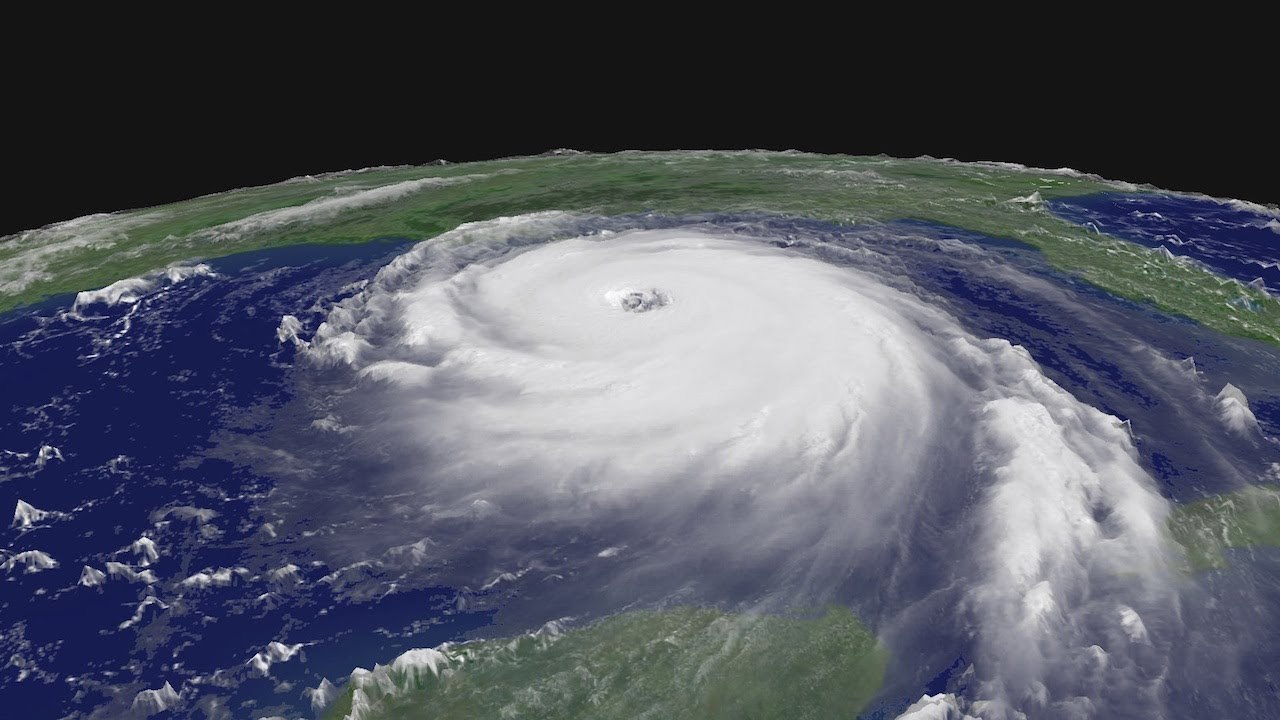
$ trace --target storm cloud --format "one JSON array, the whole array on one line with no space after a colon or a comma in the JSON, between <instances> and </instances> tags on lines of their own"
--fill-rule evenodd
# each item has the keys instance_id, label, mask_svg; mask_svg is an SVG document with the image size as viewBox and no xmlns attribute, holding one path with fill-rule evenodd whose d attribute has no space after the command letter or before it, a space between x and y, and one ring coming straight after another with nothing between
<instances>
[{"instance_id":1,"label":"storm cloud","mask_svg":"<svg viewBox=\"0 0 1280 720\"><path fill-rule=\"evenodd\" d=\"M938 591L956 598L936 632L972 643L975 683L955 707L983 718L1075 717L1163 704L1160 680L1179 613L1164 525L1169 506L1141 466L1122 421L1084 404L1046 377L1025 350L1004 340L979 338L903 283L786 248L772 239L694 227L583 234L578 217L548 213L470 225L419 246L389 265L362 292L336 306L299 354L308 412L343 429L341 457L363 457L361 490L421 536L414 559L453 584L486 590L504 583L552 580L564 588L539 609L548 616L673 601L724 602L745 586L753 588L751 603L765 609L845 601L856 607L894 651L930 638L907 638L898 615ZM347 543L408 542L364 527L341 535Z\"/></svg>"}]
</instances>

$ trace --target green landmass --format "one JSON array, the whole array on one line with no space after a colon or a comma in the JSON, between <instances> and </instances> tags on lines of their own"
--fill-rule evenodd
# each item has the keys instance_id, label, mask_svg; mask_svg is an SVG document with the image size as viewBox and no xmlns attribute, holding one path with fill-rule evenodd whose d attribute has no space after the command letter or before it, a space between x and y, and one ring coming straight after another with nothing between
<instances>
[{"instance_id":1,"label":"green landmass","mask_svg":"<svg viewBox=\"0 0 1280 720\"><path fill-rule=\"evenodd\" d=\"M1225 333L1280 344L1280 304L1261 293L1210 271L1056 218L1034 202L1010 202L1037 193L1044 199L1114 190L1120 186L1094 178L1011 167L938 161L751 151L545 156L455 165L389 168L331 175L223 193L154 208L115 214L0 238L0 312L54 295L99 287L180 261L212 258L261 248L304 243L357 243L385 237L429 238L468 222L545 210L559 210L606 215L651 211L673 215L708 212L768 212L845 223L879 222L913 218L1019 241L1040 249L1050 264L1116 295L1150 304ZM424 178L443 180L343 208L334 199ZM300 208L294 215L279 216L286 208Z\"/></svg>"},{"instance_id":2,"label":"green landmass","mask_svg":"<svg viewBox=\"0 0 1280 720\"><path fill-rule=\"evenodd\" d=\"M1187 560L1193 570L1206 570L1226 566L1225 551L1229 548L1280 547L1280 485L1249 486L1242 490L1176 506L1170 518L1169 526L1172 537L1185 549Z\"/></svg>"},{"instance_id":3,"label":"green landmass","mask_svg":"<svg viewBox=\"0 0 1280 720\"><path fill-rule=\"evenodd\" d=\"M745 616L709 609L688 607L671 610L626 612L562 634L545 633L443 646L437 673L418 665L386 666L348 684L322 717L337 720L349 716L354 704L364 708L359 718L428 718L585 720L610 718L786 720L855 718L882 685L888 654L847 608L831 607L820 617Z\"/></svg>"}]
</instances>

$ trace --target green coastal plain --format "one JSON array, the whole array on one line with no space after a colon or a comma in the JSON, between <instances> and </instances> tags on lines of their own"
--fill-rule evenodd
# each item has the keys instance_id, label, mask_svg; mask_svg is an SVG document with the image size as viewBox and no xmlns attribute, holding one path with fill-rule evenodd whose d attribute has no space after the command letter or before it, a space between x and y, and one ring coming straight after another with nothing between
<instances>
[{"instance_id":1,"label":"green coastal plain","mask_svg":"<svg viewBox=\"0 0 1280 720\"><path fill-rule=\"evenodd\" d=\"M83 218L0 239L0 312L56 295L99 287L175 263L291 244L358 243L388 237L427 239L467 222L548 210L604 215L650 212L672 215L720 212L761 212L851 224L917 219L1024 243L1039 248L1050 265L1118 296L1150 304L1227 334L1280 344L1280 306L1260 292L1198 266L1063 220L1044 210L1038 200L1135 188L1088 176L994 164L746 151L551 155L455 165L381 168L297 179L273 185L231 191L153 208Z\"/></svg>"},{"instance_id":2,"label":"green coastal plain","mask_svg":"<svg viewBox=\"0 0 1280 720\"><path fill-rule=\"evenodd\" d=\"M1259 547L1280 547L1280 485L1260 485L1176 506L1169 522L1171 536L1186 551L1186 559L1192 571L1201 571L1221 568L1227 565L1226 550Z\"/></svg>"},{"instance_id":3,"label":"green coastal plain","mask_svg":"<svg viewBox=\"0 0 1280 720\"><path fill-rule=\"evenodd\" d=\"M712 609L685 607L670 610L625 612L577 629L440 647L434 668L396 662L349 683L322 716L328 720L357 719L440 718L558 720L633 718L708 720L823 720L856 717L882 685L888 654L847 608L831 607L820 617L752 616L731 614Z\"/></svg>"}]
</instances>

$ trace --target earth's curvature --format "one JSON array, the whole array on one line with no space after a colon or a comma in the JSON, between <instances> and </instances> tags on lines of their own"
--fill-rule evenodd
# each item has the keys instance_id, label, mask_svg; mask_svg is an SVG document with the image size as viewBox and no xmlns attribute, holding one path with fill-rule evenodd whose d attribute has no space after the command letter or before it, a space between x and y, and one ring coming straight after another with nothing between
<instances>
[{"instance_id":1,"label":"earth's curvature","mask_svg":"<svg viewBox=\"0 0 1280 720\"><path fill-rule=\"evenodd\" d=\"M16 508L0 553L0 704L15 717L372 718L1274 718L1280 681L1280 210L1021 165L757 152L563 153L482 163L381 168L304 178L142 210L87 217L0 239L0 500Z\"/></svg>"}]
</instances>

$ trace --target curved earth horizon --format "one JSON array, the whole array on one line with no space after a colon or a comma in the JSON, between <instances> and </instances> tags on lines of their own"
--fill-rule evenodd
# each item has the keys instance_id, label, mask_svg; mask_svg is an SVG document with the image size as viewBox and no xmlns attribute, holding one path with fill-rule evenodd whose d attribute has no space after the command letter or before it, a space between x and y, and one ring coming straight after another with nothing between
<instances>
[{"instance_id":1,"label":"curved earth horizon","mask_svg":"<svg viewBox=\"0 0 1280 720\"><path fill-rule=\"evenodd\" d=\"M1 552L0 699L24 717L349 718L874 718L915 720L1272 717L1280 615L1280 209L1016 164L755 151L559 152L536 157L338 172L74 220L0 238L0 332L6 415L0 422L0 500L15 507Z\"/></svg>"}]
</instances>

